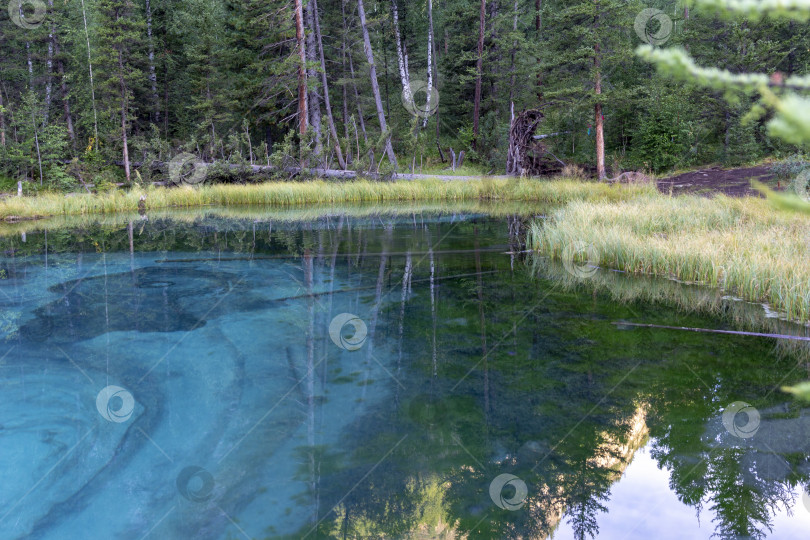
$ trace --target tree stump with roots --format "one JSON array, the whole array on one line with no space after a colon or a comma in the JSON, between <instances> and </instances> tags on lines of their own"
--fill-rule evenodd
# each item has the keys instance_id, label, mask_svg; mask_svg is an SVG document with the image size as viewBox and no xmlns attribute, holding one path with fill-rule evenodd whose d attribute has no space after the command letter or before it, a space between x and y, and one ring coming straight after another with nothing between
<instances>
[{"instance_id":1,"label":"tree stump with roots","mask_svg":"<svg viewBox=\"0 0 810 540\"><path fill-rule=\"evenodd\" d=\"M544 143L535 137L535 132L544 118L543 113L538 108L521 111L513 120L510 130L506 174L513 176L538 176L552 174L559 172L561 168L556 160L552 161L547 158L548 149Z\"/></svg>"}]
</instances>

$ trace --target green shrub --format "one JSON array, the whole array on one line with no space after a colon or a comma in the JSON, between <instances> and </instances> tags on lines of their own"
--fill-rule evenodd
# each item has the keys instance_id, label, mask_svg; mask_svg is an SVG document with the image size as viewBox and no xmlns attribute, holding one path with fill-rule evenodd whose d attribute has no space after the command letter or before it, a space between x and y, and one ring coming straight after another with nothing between
<instances>
[{"instance_id":1,"label":"green shrub","mask_svg":"<svg viewBox=\"0 0 810 540\"><path fill-rule=\"evenodd\" d=\"M771 166L771 171L778 177L784 179L794 179L802 173L810 168L810 161L802 154L794 154L794 155L784 160L778 162Z\"/></svg>"}]
</instances>

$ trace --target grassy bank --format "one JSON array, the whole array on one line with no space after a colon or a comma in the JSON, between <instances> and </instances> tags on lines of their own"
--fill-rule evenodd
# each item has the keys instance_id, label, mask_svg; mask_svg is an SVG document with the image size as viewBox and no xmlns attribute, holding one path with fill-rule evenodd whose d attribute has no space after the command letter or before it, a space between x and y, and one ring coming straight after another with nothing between
<instances>
[{"instance_id":1,"label":"grassy bank","mask_svg":"<svg viewBox=\"0 0 810 540\"><path fill-rule=\"evenodd\" d=\"M148 210L175 207L187 208L208 205L261 205L284 206L315 204L403 202L407 201L424 202L490 200L543 202L551 204L561 204L577 200L620 201L650 192L653 188L645 186L610 185L576 180L543 181L524 179L506 180L485 178L479 181L451 181L429 180L386 182L355 181L351 182L275 182L252 185L214 185L195 188L157 188L122 190L101 194L66 195L62 194L44 194L33 197L10 197L0 202L0 220L68 215L103 214L137 211L139 198L145 194Z\"/></svg>"},{"instance_id":2,"label":"grassy bank","mask_svg":"<svg viewBox=\"0 0 810 540\"><path fill-rule=\"evenodd\" d=\"M150 210L147 215L150 221L166 219L182 223L193 223L205 218L220 218L255 222L278 222L285 223L308 222L331 217L345 217L353 219L388 218L396 217L420 220L424 215L447 214L480 214L498 218L517 215L532 216L549 212L551 207L545 204L521 201L472 200L466 201L411 202L387 203L360 203L314 204L272 207L256 205L211 206L180 208L167 208ZM0 238L27 233L80 229L96 225L107 227L117 227L126 226L128 222L140 223L142 218L137 212L124 212L101 214L62 215L40 219L9 222L0 222Z\"/></svg>"},{"instance_id":3,"label":"grassy bank","mask_svg":"<svg viewBox=\"0 0 810 540\"><path fill-rule=\"evenodd\" d=\"M751 301L766 302L792 319L810 321L810 257L807 250L810 237L810 217L776 210L766 200L750 198L734 199L721 196L713 199L688 196L674 198L655 194L624 201L576 201L556 211L546 224L537 223L532 226L530 246L557 259L575 254L571 246L593 245L601 266L637 273L651 274L721 287L725 291Z\"/></svg>"}]
</instances>

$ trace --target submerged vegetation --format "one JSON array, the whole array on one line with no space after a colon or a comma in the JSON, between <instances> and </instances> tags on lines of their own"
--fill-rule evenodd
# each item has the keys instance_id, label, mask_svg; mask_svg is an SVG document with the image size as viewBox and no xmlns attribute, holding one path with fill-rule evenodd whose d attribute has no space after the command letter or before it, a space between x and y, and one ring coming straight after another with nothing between
<instances>
[{"instance_id":1,"label":"submerged vegetation","mask_svg":"<svg viewBox=\"0 0 810 540\"><path fill-rule=\"evenodd\" d=\"M810 328L798 326L793 322L764 311L761 304L728 295L717 287L707 287L654 276L636 275L630 280L624 273L610 271L596 272L586 277L580 277L571 273L559 262L535 252L528 260L533 272L538 278L551 280L566 291L592 295L604 295L617 304L629 307L635 314L636 322L650 309L655 310L659 306L674 310L688 317L708 317L727 324L736 331L785 336L810 337ZM780 356L796 358L806 361L810 358L810 344L803 340L782 339L775 342L775 352ZM621 323L618 328L626 328Z\"/></svg>"},{"instance_id":2,"label":"submerged vegetation","mask_svg":"<svg viewBox=\"0 0 810 540\"><path fill-rule=\"evenodd\" d=\"M214 185L180 189L148 188L144 190L116 191L100 194L83 194L68 196L57 194L45 194L34 197L13 197L0 202L0 219L10 220L65 215L103 214L136 211L143 195L146 208L195 207L207 205L263 205L284 206L306 204L419 201L424 202L489 200L542 202L552 204L561 204L574 200L594 200L617 201L652 192L653 187L633 185L618 185L570 180L561 180L551 183L525 179L486 179L479 181L455 181L425 180L386 182L357 181L341 183L320 181L304 182L273 182L255 185Z\"/></svg>"}]
</instances>

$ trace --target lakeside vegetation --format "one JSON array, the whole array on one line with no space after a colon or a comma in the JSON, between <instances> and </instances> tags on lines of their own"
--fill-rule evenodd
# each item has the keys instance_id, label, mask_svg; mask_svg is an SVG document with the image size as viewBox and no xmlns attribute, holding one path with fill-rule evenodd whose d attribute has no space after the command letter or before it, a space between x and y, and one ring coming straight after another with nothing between
<instances>
[{"instance_id":1,"label":"lakeside vegetation","mask_svg":"<svg viewBox=\"0 0 810 540\"><path fill-rule=\"evenodd\" d=\"M807 246L810 239L810 217L782 212L763 199L749 198L736 199L720 196L710 199L693 196L670 197L661 195L645 195L631 200L606 202L576 201L555 211L547 224L532 224L530 244L532 248L559 260L570 246L592 245L599 257L599 265L632 273L648 274L714 286L748 300L766 302L789 318L805 321L810 319L810 267L808 263ZM587 258L586 253L577 253L578 260Z\"/></svg>"},{"instance_id":2,"label":"lakeside vegetation","mask_svg":"<svg viewBox=\"0 0 810 540\"><path fill-rule=\"evenodd\" d=\"M424 202L489 200L542 202L552 204L561 204L574 200L622 200L653 191L654 187L647 185L618 185L563 179L552 182L542 182L526 179L485 179L481 181L455 181L425 180L386 182L357 181L337 183L320 181L304 182L272 182L254 185L232 185L220 184L191 188L168 189L154 187L96 194L81 194L69 196L53 193L42 194L35 197L12 197L0 202L0 220L26 219L65 215L104 214L136 211L142 195L147 209L158 209L176 207L185 208L209 205L259 205L282 206L338 203L419 201Z\"/></svg>"}]
</instances>

